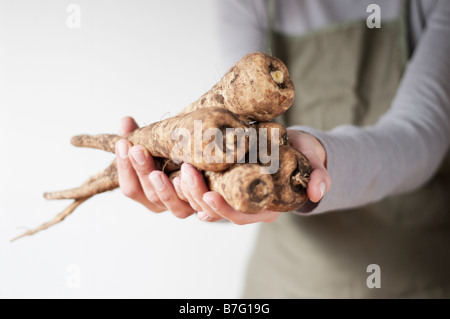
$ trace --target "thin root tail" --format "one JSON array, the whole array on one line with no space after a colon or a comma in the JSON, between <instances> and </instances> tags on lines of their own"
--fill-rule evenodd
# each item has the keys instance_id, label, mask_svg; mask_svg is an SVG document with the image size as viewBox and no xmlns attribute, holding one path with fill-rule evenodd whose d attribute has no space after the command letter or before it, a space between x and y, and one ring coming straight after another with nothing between
<instances>
[{"instance_id":1,"label":"thin root tail","mask_svg":"<svg viewBox=\"0 0 450 319\"><path fill-rule=\"evenodd\" d=\"M51 220L33 229L31 229L25 232L18 236L17 236L10 240L10 242L13 242L20 238L27 236L30 236L42 230L44 230L62 221L69 215L81 204L91 197L87 197L85 198L77 199L68 206L60 213L57 215Z\"/></svg>"}]
</instances>

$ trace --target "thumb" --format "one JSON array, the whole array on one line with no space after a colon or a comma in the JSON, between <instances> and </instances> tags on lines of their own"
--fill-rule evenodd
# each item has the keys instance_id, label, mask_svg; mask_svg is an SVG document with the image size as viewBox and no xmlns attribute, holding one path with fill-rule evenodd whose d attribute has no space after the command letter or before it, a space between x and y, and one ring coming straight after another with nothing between
<instances>
[{"instance_id":1,"label":"thumb","mask_svg":"<svg viewBox=\"0 0 450 319\"><path fill-rule=\"evenodd\" d=\"M307 157L310 162L312 168L312 172L310 176L310 180L307 187L307 194L310 200L315 203L319 202L331 187L331 179L326 168L323 163L320 159L315 153L311 152L306 152L305 156Z\"/></svg>"},{"instance_id":2,"label":"thumb","mask_svg":"<svg viewBox=\"0 0 450 319\"><path fill-rule=\"evenodd\" d=\"M295 130L288 130L289 138L291 141L292 146L298 149L307 157L312 167L312 171L307 189L307 194L310 200L315 203L319 202L331 187L331 179L326 167L326 152L320 141L312 135L307 133Z\"/></svg>"}]
</instances>

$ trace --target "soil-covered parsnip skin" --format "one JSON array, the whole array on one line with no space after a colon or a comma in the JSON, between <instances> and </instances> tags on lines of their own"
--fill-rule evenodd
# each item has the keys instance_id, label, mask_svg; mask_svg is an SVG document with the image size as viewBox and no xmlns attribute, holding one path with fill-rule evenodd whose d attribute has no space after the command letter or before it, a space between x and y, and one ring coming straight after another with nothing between
<instances>
[{"instance_id":1,"label":"soil-covered parsnip skin","mask_svg":"<svg viewBox=\"0 0 450 319\"><path fill-rule=\"evenodd\" d=\"M289 76L288 70L284 63L277 58L269 56L265 54L256 52L248 54L239 60L222 78L218 83L196 101L192 103L178 114L185 114L201 108L210 107L221 107L229 110L240 117L247 123L251 121L265 121L272 120L286 111L292 104L294 97L294 86Z\"/></svg>"},{"instance_id":2,"label":"soil-covered parsnip skin","mask_svg":"<svg viewBox=\"0 0 450 319\"><path fill-rule=\"evenodd\" d=\"M224 170L233 165L239 160L238 155L245 156L249 147L248 142L242 143L233 143L234 155L234 159L227 158L227 145L223 142L227 134L226 129L241 129L246 131L249 127L240 120L234 114L227 110L222 108L210 108L206 109L199 109L187 114L181 115L158 122L136 130L129 134L127 138L132 144L144 146L152 156L157 157L169 158L176 163L186 162L201 170L220 171ZM173 134L178 129L185 130L188 134L185 139L190 138L191 153L190 159L186 160L183 152L178 153L174 149L181 145L182 137L177 138ZM216 132L222 134L217 141L215 138L205 138L205 131L212 129L210 132ZM211 152L205 151L205 148L212 143L217 144L218 148L214 148ZM199 148L194 147L199 144ZM219 154L214 153L217 150Z\"/></svg>"},{"instance_id":3,"label":"soil-covered parsnip skin","mask_svg":"<svg viewBox=\"0 0 450 319\"><path fill-rule=\"evenodd\" d=\"M121 139L126 137L113 134L99 134L97 135L79 135L71 137L71 144L78 147L86 147L103 150L105 151L115 153L115 144Z\"/></svg>"},{"instance_id":4,"label":"soil-covered parsnip skin","mask_svg":"<svg viewBox=\"0 0 450 319\"><path fill-rule=\"evenodd\" d=\"M267 210L273 199L274 193L274 182L270 174L262 174L265 168L257 164L236 164L229 169L220 172L206 171L202 172L206 183L209 189L218 193L223 197L228 204L236 210L245 213L254 214ZM180 171L175 171L168 176L172 181L175 177L180 175Z\"/></svg>"},{"instance_id":5,"label":"soil-covered parsnip skin","mask_svg":"<svg viewBox=\"0 0 450 319\"><path fill-rule=\"evenodd\" d=\"M259 213L268 209L273 200L274 192L274 182L270 174L262 174L263 167L257 164L237 164L227 170L222 172L213 172L209 171L204 173L205 178L208 188L221 194L230 206L236 210L245 213Z\"/></svg>"},{"instance_id":6,"label":"soil-covered parsnip skin","mask_svg":"<svg viewBox=\"0 0 450 319\"><path fill-rule=\"evenodd\" d=\"M258 135L258 142L262 138L263 134L262 133L265 128L266 132L265 138L267 139L267 148L269 156L270 152L272 143L272 134L274 134L274 130L278 129L278 140L277 142L278 146L286 145L290 144L288 135L287 130L283 125L277 122L269 121L264 122L258 122L253 125ZM258 147L261 145L258 143Z\"/></svg>"},{"instance_id":7,"label":"soil-covered parsnip skin","mask_svg":"<svg viewBox=\"0 0 450 319\"><path fill-rule=\"evenodd\" d=\"M234 158L227 158L227 146L223 141L227 135L226 128L248 130L249 126L241 121L238 117L226 109L220 108L209 108L207 109L199 109L187 114L181 115L163 120L135 130L123 137L116 135L110 135L104 134L92 136L88 135L81 135L73 137L71 141L73 145L83 147L89 147L102 149L111 152L115 152L114 146L117 141L122 138L126 138L134 145L141 145L145 147L153 157L170 159L178 165L182 160L189 163L201 170L221 171L226 169L239 161L238 156L243 156L247 153L249 146L248 139L243 143L234 143ZM174 159L172 150L181 143L182 137L178 137L173 135L176 129L181 129L188 133L186 140L190 138L191 153L190 159L186 160L182 151ZM218 129L224 138L216 141L214 138L203 138L205 133L209 129ZM205 148L211 143L217 143L218 147L214 148L212 152L205 152ZM219 150L219 154L215 154L215 150ZM196 121L202 122L196 126ZM196 149L196 145L201 146Z\"/></svg>"},{"instance_id":8,"label":"soil-covered parsnip skin","mask_svg":"<svg viewBox=\"0 0 450 319\"><path fill-rule=\"evenodd\" d=\"M308 159L299 151L291 146L288 136L287 130L282 124L275 122L258 122L252 125L257 129L258 135L258 147L261 146L259 142L261 138L267 139L267 149L266 154L270 155L272 147L272 129L278 129L278 139L277 143L279 155L279 168L277 172L272 175L274 182L274 190L275 192L273 201L269 207L269 210L284 212L295 210L300 208L307 200L306 188L312 169ZM268 166L272 163L267 163L261 159L261 150L258 149L258 162L264 166ZM267 134L263 135L259 128L267 128Z\"/></svg>"},{"instance_id":9,"label":"soil-covered parsnip skin","mask_svg":"<svg viewBox=\"0 0 450 319\"><path fill-rule=\"evenodd\" d=\"M272 176L274 183L274 198L268 209L273 211L284 212L293 211L298 209L305 204L308 198L306 192L307 184L309 181L312 168L308 160L300 151L289 145L282 145L279 150L279 170L274 174Z\"/></svg>"},{"instance_id":10,"label":"soil-covered parsnip skin","mask_svg":"<svg viewBox=\"0 0 450 319\"><path fill-rule=\"evenodd\" d=\"M256 157L251 155L254 151L252 148L246 156L245 161L247 163L257 163L264 166L268 166L272 164L272 159L271 157L272 147L277 153L280 146L285 145L290 145L287 130L283 125L277 122L269 121L263 122L258 122L250 124L253 129L255 129L257 138L256 149ZM274 154L275 157L279 155ZM278 132L275 134L275 130ZM274 141L271 139L274 138Z\"/></svg>"},{"instance_id":11,"label":"soil-covered parsnip skin","mask_svg":"<svg viewBox=\"0 0 450 319\"><path fill-rule=\"evenodd\" d=\"M126 137L117 135L109 134L101 134L97 135L80 135L72 137L71 142L74 146L81 147L85 147L103 150L109 152L115 152L115 144L121 139L126 139ZM165 173L170 173L180 169L181 165L174 162L171 159L159 157L154 157L153 160L157 169L162 171ZM117 170L117 167L114 168Z\"/></svg>"}]
</instances>

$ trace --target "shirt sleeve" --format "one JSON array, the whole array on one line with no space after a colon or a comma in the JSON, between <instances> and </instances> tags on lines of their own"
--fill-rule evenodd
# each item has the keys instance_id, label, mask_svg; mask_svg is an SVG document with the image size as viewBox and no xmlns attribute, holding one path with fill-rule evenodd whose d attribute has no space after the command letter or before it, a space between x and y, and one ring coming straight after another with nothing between
<instances>
[{"instance_id":1,"label":"shirt sleeve","mask_svg":"<svg viewBox=\"0 0 450 319\"><path fill-rule=\"evenodd\" d=\"M317 213L357 207L377 201L388 196L412 191L424 185L436 172L448 151L450 143L450 1L437 1L431 13L428 17L424 31L419 39L401 82L395 98L390 109L375 125L370 127L340 126L328 132L317 131L307 127L293 127L312 134L322 142L327 153L327 165L333 184L331 188L318 205L305 205L298 213Z\"/></svg>"},{"instance_id":2,"label":"shirt sleeve","mask_svg":"<svg viewBox=\"0 0 450 319\"><path fill-rule=\"evenodd\" d=\"M266 41L265 37L267 26L266 12L264 4L264 1L240 0L216 0L217 23L216 26L218 36L220 40L220 48L222 55L224 67L227 69L236 63L242 57L249 53L264 51Z\"/></svg>"}]
</instances>

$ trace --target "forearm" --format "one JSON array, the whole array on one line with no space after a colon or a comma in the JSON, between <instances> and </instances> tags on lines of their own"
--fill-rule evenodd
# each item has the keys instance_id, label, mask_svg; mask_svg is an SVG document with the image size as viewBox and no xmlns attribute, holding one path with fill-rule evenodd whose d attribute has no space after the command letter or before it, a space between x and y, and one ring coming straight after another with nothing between
<instances>
[{"instance_id":1,"label":"forearm","mask_svg":"<svg viewBox=\"0 0 450 319\"><path fill-rule=\"evenodd\" d=\"M352 126L342 126L330 132L321 132L305 127L295 127L299 129L311 133L322 142L327 153L327 168L333 184L330 190L317 206L312 211L302 210L300 212L320 213L335 210L353 208L374 202L391 195L403 193L416 189L425 183L434 173L438 167L448 145L439 147L439 143L430 140L426 134L422 134L423 130L412 126L399 124L397 125L382 125L371 128L359 128Z\"/></svg>"}]
</instances>

